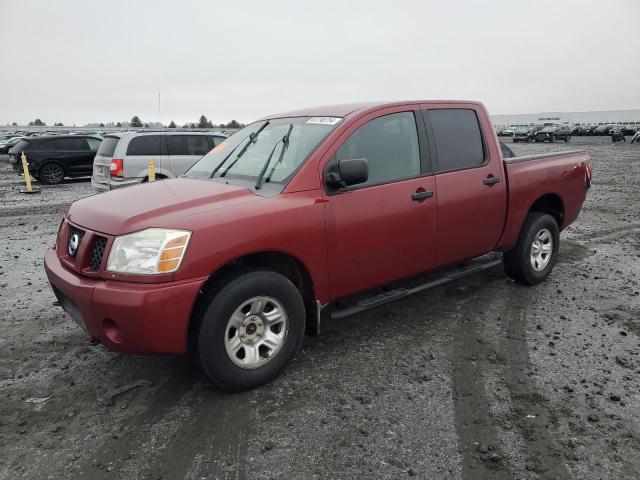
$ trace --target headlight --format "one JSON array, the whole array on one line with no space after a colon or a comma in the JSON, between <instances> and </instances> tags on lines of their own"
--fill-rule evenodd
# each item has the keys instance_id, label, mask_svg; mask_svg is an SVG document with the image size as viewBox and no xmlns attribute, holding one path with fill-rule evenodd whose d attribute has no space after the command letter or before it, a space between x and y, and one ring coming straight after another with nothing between
<instances>
[{"instance_id":1,"label":"headlight","mask_svg":"<svg viewBox=\"0 0 640 480\"><path fill-rule=\"evenodd\" d=\"M174 272L179 268L191 235L190 231L153 228L138 232L116 237L111 248L107 264L107 270L111 272L138 274L161 274Z\"/></svg>"}]
</instances>

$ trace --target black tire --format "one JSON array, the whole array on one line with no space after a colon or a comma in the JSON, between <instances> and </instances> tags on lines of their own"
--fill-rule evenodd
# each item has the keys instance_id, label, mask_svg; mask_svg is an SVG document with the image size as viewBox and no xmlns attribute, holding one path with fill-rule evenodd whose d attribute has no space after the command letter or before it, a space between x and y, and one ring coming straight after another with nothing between
<instances>
[{"instance_id":1,"label":"black tire","mask_svg":"<svg viewBox=\"0 0 640 480\"><path fill-rule=\"evenodd\" d=\"M520 233L516 246L511 250L503 254L503 264L507 275L513 279L518 283L526 285L534 285L544 281L551 272L556 262L559 249L559 228L557 222L551 215L538 212L532 212L526 218ZM539 233L546 229L550 233L552 246L550 256L545 267L539 270L535 269L532 263L531 257L534 242Z\"/></svg>"},{"instance_id":2,"label":"black tire","mask_svg":"<svg viewBox=\"0 0 640 480\"><path fill-rule=\"evenodd\" d=\"M45 184L59 184L63 182L65 175L64 169L58 164L53 162L49 162L41 166L37 173L37 177L39 181Z\"/></svg>"},{"instance_id":3,"label":"black tire","mask_svg":"<svg viewBox=\"0 0 640 480\"><path fill-rule=\"evenodd\" d=\"M269 382L278 376L300 347L304 336L305 326L305 307L299 291L291 281L279 273L263 270L241 270L225 278L225 284L213 288L212 298L199 321L196 333L197 337L190 342L192 346L197 348L197 356L204 371L212 382L221 389L228 391L240 391L254 388ZM288 329L285 334L284 342L276 354L263 365L249 369L236 365L229 356L225 348L225 337L229 320L234 312L245 302L257 296L271 297L281 304L288 319Z\"/></svg>"}]
</instances>

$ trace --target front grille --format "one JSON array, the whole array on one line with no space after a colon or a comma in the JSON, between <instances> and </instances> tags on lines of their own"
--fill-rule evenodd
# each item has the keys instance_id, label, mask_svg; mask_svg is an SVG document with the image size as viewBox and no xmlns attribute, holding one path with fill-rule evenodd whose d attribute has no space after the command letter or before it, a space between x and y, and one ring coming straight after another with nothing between
<instances>
[{"instance_id":1,"label":"front grille","mask_svg":"<svg viewBox=\"0 0 640 480\"><path fill-rule=\"evenodd\" d=\"M106 246L107 240L105 237L100 236L96 235L94 245L92 250L90 262L89 264L92 271L97 271L100 267Z\"/></svg>"},{"instance_id":2,"label":"front grille","mask_svg":"<svg viewBox=\"0 0 640 480\"><path fill-rule=\"evenodd\" d=\"M72 237L75 235L77 235L79 239L78 243L78 247L74 250L76 251L71 252L69 248L68 249L70 256L75 257L76 254L82 241L82 239L85 233L85 231L76 227L72 225L70 225L68 242L67 244L69 247Z\"/></svg>"}]
</instances>

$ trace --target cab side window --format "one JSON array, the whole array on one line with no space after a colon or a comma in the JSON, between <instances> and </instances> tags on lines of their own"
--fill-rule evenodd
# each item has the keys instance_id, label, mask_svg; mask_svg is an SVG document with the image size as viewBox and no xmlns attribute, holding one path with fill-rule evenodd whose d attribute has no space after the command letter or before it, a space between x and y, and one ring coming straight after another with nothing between
<instances>
[{"instance_id":1,"label":"cab side window","mask_svg":"<svg viewBox=\"0 0 640 480\"><path fill-rule=\"evenodd\" d=\"M362 126L351 135L336 153L336 160L360 158L366 158L368 162L369 174L369 180L361 186L381 184L417 176L420 174L420 155L417 129L413 112L403 112L386 115L372 120Z\"/></svg>"},{"instance_id":2,"label":"cab side window","mask_svg":"<svg viewBox=\"0 0 640 480\"><path fill-rule=\"evenodd\" d=\"M485 164L485 150L479 123L475 110L467 109L431 109L424 112L430 122L433 133L437 155L438 171L443 172L477 167Z\"/></svg>"}]
</instances>

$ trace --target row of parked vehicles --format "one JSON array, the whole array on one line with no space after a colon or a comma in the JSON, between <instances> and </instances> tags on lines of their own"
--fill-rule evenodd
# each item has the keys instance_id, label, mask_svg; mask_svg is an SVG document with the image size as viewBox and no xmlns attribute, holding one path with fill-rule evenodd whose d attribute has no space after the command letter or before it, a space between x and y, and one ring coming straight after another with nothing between
<instances>
[{"instance_id":1,"label":"row of parked vehicles","mask_svg":"<svg viewBox=\"0 0 640 480\"><path fill-rule=\"evenodd\" d=\"M27 157L31 175L40 182L47 184L59 184L67 177L77 177L92 176L92 185L99 190L108 190L147 181L149 177L149 163L153 160L154 172L158 179L173 178L183 174L188 170L204 155L228 137L225 133L177 131L172 132L152 131L110 133L103 137L97 134L82 134L31 136L20 136L8 138L4 142L5 153L9 153L9 160L16 172L22 172L21 157L23 151Z\"/></svg>"},{"instance_id":2,"label":"row of parked vehicles","mask_svg":"<svg viewBox=\"0 0 640 480\"><path fill-rule=\"evenodd\" d=\"M572 135L570 127L564 126L553 125L551 126L545 126L538 129L534 127L514 127L512 135L514 143L521 142L529 142L533 141L538 142L547 142L563 141L568 142L571 138Z\"/></svg>"},{"instance_id":3,"label":"row of parked vehicles","mask_svg":"<svg viewBox=\"0 0 640 480\"><path fill-rule=\"evenodd\" d=\"M539 142L560 140L569 141L572 136L595 136L628 135L633 135L640 129L640 125L607 124L605 125L547 125L525 126L516 126L498 130L498 136L502 136L513 137L513 142L528 142L535 141Z\"/></svg>"}]
</instances>

